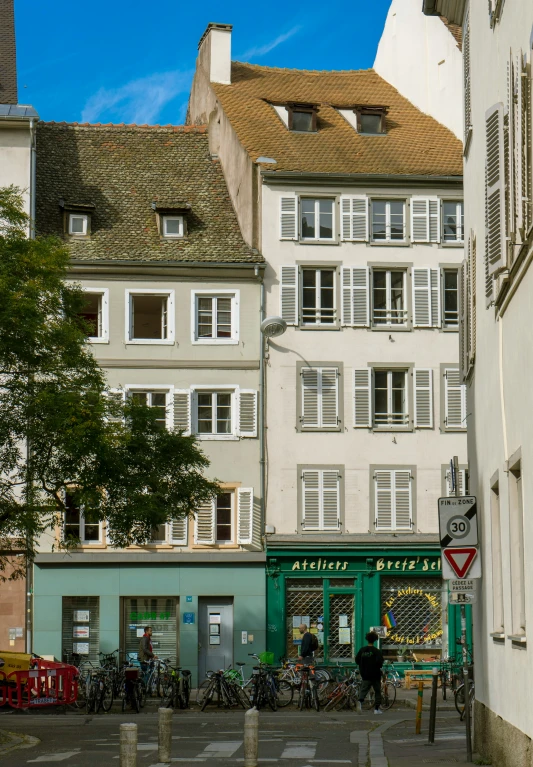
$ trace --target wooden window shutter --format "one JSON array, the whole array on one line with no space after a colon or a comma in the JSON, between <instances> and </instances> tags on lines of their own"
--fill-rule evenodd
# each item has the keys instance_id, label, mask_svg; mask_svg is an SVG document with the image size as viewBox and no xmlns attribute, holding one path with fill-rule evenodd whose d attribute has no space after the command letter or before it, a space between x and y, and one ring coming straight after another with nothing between
<instances>
[{"instance_id":1,"label":"wooden window shutter","mask_svg":"<svg viewBox=\"0 0 533 767\"><path fill-rule=\"evenodd\" d=\"M464 24L462 49L463 55L463 75L464 97L464 123L465 129L464 142L466 146L472 126L471 101L471 86L470 63L470 27L469 10L467 14Z\"/></svg>"},{"instance_id":2,"label":"wooden window shutter","mask_svg":"<svg viewBox=\"0 0 533 767\"><path fill-rule=\"evenodd\" d=\"M239 422L238 431L238 436L246 438L256 438L258 433L257 426L257 391L251 390L240 389L238 393L238 404L239 402L238 413Z\"/></svg>"},{"instance_id":3,"label":"wooden window shutter","mask_svg":"<svg viewBox=\"0 0 533 767\"><path fill-rule=\"evenodd\" d=\"M172 520L169 524L169 536L170 542L174 545L186 546L188 543L188 516Z\"/></svg>"},{"instance_id":4,"label":"wooden window shutter","mask_svg":"<svg viewBox=\"0 0 533 767\"><path fill-rule=\"evenodd\" d=\"M468 361L469 367L475 363L476 347L477 320L476 313L476 238L472 230L470 233L468 247L468 293L467 297L468 301L468 330L469 334L468 341L468 349L469 357Z\"/></svg>"},{"instance_id":5,"label":"wooden window shutter","mask_svg":"<svg viewBox=\"0 0 533 767\"><path fill-rule=\"evenodd\" d=\"M243 545L251 545L253 541L253 488L238 488L237 493L238 538L238 544Z\"/></svg>"},{"instance_id":6,"label":"wooden window shutter","mask_svg":"<svg viewBox=\"0 0 533 767\"><path fill-rule=\"evenodd\" d=\"M486 112L486 148L487 170L486 180L487 210L486 230L485 234L489 272L492 275L504 266L506 249L505 202L504 148L503 109L502 103L497 103Z\"/></svg>"},{"instance_id":7,"label":"wooden window shutter","mask_svg":"<svg viewBox=\"0 0 533 767\"><path fill-rule=\"evenodd\" d=\"M124 404L125 398L125 390L117 388L113 388L108 390L107 395L106 395L109 399L111 406L116 406L117 408ZM123 419L122 415L112 414L107 415L107 421L111 423L123 423Z\"/></svg>"},{"instance_id":8,"label":"wooden window shutter","mask_svg":"<svg viewBox=\"0 0 533 767\"><path fill-rule=\"evenodd\" d=\"M490 268L487 233L488 229L488 194L487 171L487 164L485 164L485 248L484 255L485 295L487 308L493 303L493 276Z\"/></svg>"},{"instance_id":9,"label":"wooden window shutter","mask_svg":"<svg viewBox=\"0 0 533 767\"><path fill-rule=\"evenodd\" d=\"M291 265L289 266L281 266L280 271L280 315L286 321L288 325L298 325L298 266Z\"/></svg>"},{"instance_id":10,"label":"wooden window shutter","mask_svg":"<svg viewBox=\"0 0 533 767\"><path fill-rule=\"evenodd\" d=\"M466 430L466 386L461 383L460 371L456 368L449 368L444 371L445 395L445 427L448 429Z\"/></svg>"},{"instance_id":11,"label":"wooden window shutter","mask_svg":"<svg viewBox=\"0 0 533 767\"><path fill-rule=\"evenodd\" d=\"M187 436L191 434L191 390L187 389L175 389L174 392L173 409L174 413L174 431L182 431L184 436Z\"/></svg>"},{"instance_id":12,"label":"wooden window shutter","mask_svg":"<svg viewBox=\"0 0 533 767\"><path fill-rule=\"evenodd\" d=\"M422 268L413 268L412 272L413 308L413 327L431 327L431 269L424 267Z\"/></svg>"},{"instance_id":13,"label":"wooden window shutter","mask_svg":"<svg viewBox=\"0 0 533 767\"><path fill-rule=\"evenodd\" d=\"M302 428L318 428L319 418L319 370L315 368L307 368L305 367L301 369L302 402L301 425Z\"/></svg>"},{"instance_id":14,"label":"wooden window shutter","mask_svg":"<svg viewBox=\"0 0 533 767\"><path fill-rule=\"evenodd\" d=\"M413 242L440 242L440 203L439 198L411 197L411 238Z\"/></svg>"},{"instance_id":15,"label":"wooden window shutter","mask_svg":"<svg viewBox=\"0 0 533 767\"><path fill-rule=\"evenodd\" d=\"M317 429L338 428L339 414L338 401L339 397L338 384L339 377L337 368L302 368L301 372L302 398L302 404L301 425L302 429L309 428Z\"/></svg>"},{"instance_id":16,"label":"wooden window shutter","mask_svg":"<svg viewBox=\"0 0 533 767\"><path fill-rule=\"evenodd\" d=\"M515 226L515 163L516 159L515 152L515 121L516 117L515 100L515 93L516 81L512 50L507 65L507 110L503 118L504 140L504 176L506 205L505 212L505 218L506 232L512 241L514 240Z\"/></svg>"},{"instance_id":17,"label":"wooden window shutter","mask_svg":"<svg viewBox=\"0 0 533 767\"><path fill-rule=\"evenodd\" d=\"M522 216L524 232L521 240L525 240L533 223L532 179L533 165L532 157L533 149L533 140L531 106L531 91L532 87L531 76L531 65L524 56L522 60L521 83L521 94L522 98L521 115L522 159L522 204L523 212Z\"/></svg>"},{"instance_id":18,"label":"wooden window shutter","mask_svg":"<svg viewBox=\"0 0 533 767\"><path fill-rule=\"evenodd\" d=\"M467 471L464 469L459 469L457 479L459 491L459 495L462 496L466 495L467 485L468 487L467 478ZM447 468L445 477L446 491L447 496L451 497L455 495L452 486L452 479L451 470Z\"/></svg>"},{"instance_id":19,"label":"wooden window shutter","mask_svg":"<svg viewBox=\"0 0 533 767\"><path fill-rule=\"evenodd\" d=\"M324 470L321 472L322 488L322 522L321 526L323 530L339 530L340 526L340 479L338 470Z\"/></svg>"},{"instance_id":20,"label":"wooden window shutter","mask_svg":"<svg viewBox=\"0 0 533 767\"><path fill-rule=\"evenodd\" d=\"M213 498L201 505L196 512L194 542L199 545L213 545L215 542L215 499Z\"/></svg>"},{"instance_id":21,"label":"wooden window shutter","mask_svg":"<svg viewBox=\"0 0 533 767\"><path fill-rule=\"evenodd\" d=\"M433 400L432 369L423 369L415 368L414 373L415 407L415 415L414 422L415 428L433 428Z\"/></svg>"},{"instance_id":22,"label":"wooden window shutter","mask_svg":"<svg viewBox=\"0 0 533 767\"><path fill-rule=\"evenodd\" d=\"M307 530L312 529L316 530L320 529L320 509L321 505L320 490L320 472L317 470L304 470L302 473L302 497L303 501L302 506L302 519L303 529Z\"/></svg>"},{"instance_id":23,"label":"wooden window shutter","mask_svg":"<svg viewBox=\"0 0 533 767\"><path fill-rule=\"evenodd\" d=\"M369 327L369 267L343 267L342 272L342 324L347 326L364 327Z\"/></svg>"},{"instance_id":24,"label":"wooden window shutter","mask_svg":"<svg viewBox=\"0 0 533 767\"><path fill-rule=\"evenodd\" d=\"M370 368L354 370L354 426L357 428L372 428L371 377L372 372Z\"/></svg>"},{"instance_id":25,"label":"wooden window shutter","mask_svg":"<svg viewBox=\"0 0 533 767\"><path fill-rule=\"evenodd\" d=\"M441 270L438 268L432 268L430 271L430 286L431 308L431 323L432 327L441 327L442 322L441 293Z\"/></svg>"},{"instance_id":26,"label":"wooden window shutter","mask_svg":"<svg viewBox=\"0 0 533 767\"><path fill-rule=\"evenodd\" d=\"M459 271L459 291L460 295L459 310L459 350L460 380L466 380L469 371L468 354L469 345L468 312L467 283L467 275L468 269L467 258L463 262Z\"/></svg>"},{"instance_id":27,"label":"wooden window shutter","mask_svg":"<svg viewBox=\"0 0 533 767\"><path fill-rule=\"evenodd\" d=\"M410 530L412 527L412 479L411 472L407 470L394 470L394 528L398 530Z\"/></svg>"},{"instance_id":28,"label":"wooden window shutter","mask_svg":"<svg viewBox=\"0 0 533 767\"><path fill-rule=\"evenodd\" d=\"M280 197L280 239L285 240L296 240L298 236L298 222L297 218L298 208L298 201L296 196Z\"/></svg>"},{"instance_id":29,"label":"wooden window shutter","mask_svg":"<svg viewBox=\"0 0 533 767\"><path fill-rule=\"evenodd\" d=\"M347 241L368 241L369 235L368 200L367 196L347 196L343 195L341 198L341 232L342 240Z\"/></svg>"},{"instance_id":30,"label":"wooden window shutter","mask_svg":"<svg viewBox=\"0 0 533 767\"><path fill-rule=\"evenodd\" d=\"M390 470L377 470L374 475L375 495L375 526L377 530L388 530L392 529L393 521L393 472Z\"/></svg>"},{"instance_id":31,"label":"wooden window shutter","mask_svg":"<svg viewBox=\"0 0 533 767\"><path fill-rule=\"evenodd\" d=\"M339 409L338 405L339 395L339 372L337 368L324 368L320 368L320 422L322 428L337 428L339 424Z\"/></svg>"}]
</instances>

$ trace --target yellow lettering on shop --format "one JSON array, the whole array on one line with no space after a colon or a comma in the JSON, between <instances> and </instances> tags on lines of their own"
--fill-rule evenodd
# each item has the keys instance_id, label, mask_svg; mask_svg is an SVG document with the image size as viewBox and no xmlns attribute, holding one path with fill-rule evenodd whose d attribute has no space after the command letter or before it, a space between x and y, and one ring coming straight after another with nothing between
<instances>
[{"instance_id":1,"label":"yellow lettering on shop","mask_svg":"<svg viewBox=\"0 0 533 767\"><path fill-rule=\"evenodd\" d=\"M420 563L420 556L414 559L394 560L382 558L377 559L376 568L378 572L392 569L405 571L408 570L415 570L418 563ZM427 571L432 570L437 571L441 570L441 558L432 561L428 558L424 558L422 561L422 571Z\"/></svg>"},{"instance_id":2,"label":"yellow lettering on shop","mask_svg":"<svg viewBox=\"0 0 533 767\"><path fill-rule=\"evenodd\" d=\"M337 570L345 571L348 567L350 563L347 561L343 561L329 562L325 559L319 558L318 560L309 562L306 559L302 562L298 560L293 563L292 567L292 571L301 570L307 571L308 569L313 570Z\"/></svg>"}]
</instances>

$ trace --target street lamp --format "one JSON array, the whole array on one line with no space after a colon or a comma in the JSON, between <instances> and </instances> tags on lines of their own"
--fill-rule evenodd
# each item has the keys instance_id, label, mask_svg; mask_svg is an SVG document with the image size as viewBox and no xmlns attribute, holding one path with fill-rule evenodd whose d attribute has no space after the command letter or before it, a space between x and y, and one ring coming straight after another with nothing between
<instances>
[{"instance_id":1,"label":"street lamp","mask_svg":"<svg viewBox=\"0 0 533 767\"><path fill-rule=\"evenodd\" d=\"M263 320L260 326L261 333L266 339L276 337L284 334L287 328L287 324L285 320L278 316L271 316L273 317L268 317Z\"/></svg>"}]
</instances>

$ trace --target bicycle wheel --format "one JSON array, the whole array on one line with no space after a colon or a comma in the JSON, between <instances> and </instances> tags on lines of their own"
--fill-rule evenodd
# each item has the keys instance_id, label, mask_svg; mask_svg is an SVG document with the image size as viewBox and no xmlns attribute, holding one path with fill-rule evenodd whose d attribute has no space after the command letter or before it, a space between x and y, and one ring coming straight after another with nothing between
<instances>
[{"instance_id":1,"label":"bicycle wheel","mask_svg":"<svg viewBox=\"0 0 533 767\"><path fill-rule=\"evenodd\" d=\"M199 686L197 690L195 703L201 707L203 700L211 682L211 679L205 679Z\"/></svg>"},{"instance_id":2,"label":"bicycle wheel","mask_svg":"<svg viewBox=\"0 0 533 767\"><path fill-rule=\"evenodd\" d=\"M87 696L88 686L88 681L89 677L87 676L83 678L81 676L78 682L78 688L76 700L74 704L76 708L81 709L86 707Z\"/></svg>"},{"instance_id":3,"label":"bicycle wheel","mask_svg":"<svg viewBox=\"0 0 533 767\"><path fill-rule=\"evenodd\" d=\"M306 683L302 682L299 689L299 692L298 707L300 711L303 711L305 706L306 694Z\"/></svg>"},{"instance_id":4,"label":"bicycle wheel","mask_svg":"<svg viewBox=\"0 0 533 767\"><path fill-rule=\"evenodd\" d=\"M147 694L147 688L144 680L140 679L138 680L139 694L139 703L141 708L145 706L146 702Z\"/></svg>"},{"instance_id":5,"label":"bicycle wheel","mask_svg":"<svg viewBox=\"0 0 533 767\"><path fill-rule=\"evenodd\" d=\"M215 679L211 680L208 688L204 696L200 707L203 712L213 697L215 689L216 681Z\"/></svg>"},{"instance_id":6,"label":"bicycle wheel","mask_svg":"<svg viewBox=\"0 0 533 767\"><path fill-rule=\"evenodd\" d=\"M140 692L139 688L138 683L133 685L131 696L131 701L132 707L138 714L140 711Z\"/></svg>"},{"instance_id":7,"label":"bicycle wheel","mask_svg":"<svg viewBox=\"0 0 533 767\"><path fill-rule=\"evenodd\" d=\"M96 711L97 689L96 684L93 680L89 685L86 701L86 710L88 714L92 713Z\"/></svg>"},{"instance_id":8,"label":"bicycle wheel","mask_svg":"<svg viewBox=\"0 0 533 767\"><path fill-rule=\"evenodd\" d=\"M316 684L313 683L311 686L311 705L318 713L320 709L320 706L317 688Z\"/></svg>"},{"instance_id":9,"label":"bicycle wheel","mask_svg":"<svg viewBox=\"0 0 533 767\"><path fill-rule=\"evenodd\" d=\"M181 708L185 709L189 708L190 697L191 687L190 674L187 672L183 672L181 680Z\"/></svg>"},{"instance_id":10,"label":"bicycle wheel","mask_svg":"<svg viewBox=\"0 0 533 767\"><path fill-rule=\"evenodd\" d=\"M381 690L382 694L381 709L386 710L390 709L394 703L396 698L396 688L392 682L388 681L382 685L382 689Z\"/></svg>"},{"instance_id":11,"label":"bicycle wheel","mask_svg":"<svg viewBox=\"0 0 533 767\"><path fill-rule=\"evenodd\" d=\"M343 696L343 692L342 687L338 686L329 694L326 700L322 702L324 712L328 712L334 710L339 701Z\"/></svg>"},{"instance_id":12,"label":"bicycle wheel","mask_svg":"<svg viewBox=\"0 0 533 767\"><path fill-rule=\"evenodd\" d=\"M166 708L174 708L174 684L172 679L169 679L166 684L166 686L163 691L162 702L162 706Z\"/></svg>"},{"instance_id":13,"label":"bicycle wheel","mask_svg":"<svg viewBox=\"0 0 533 767\"><path fill-rule=\"evenodd\" d=\"M465 694L464 683L458 687L455 692L455 706L458 713L460 714L461 718L464 716L465 704ZM471 699L473 695L473 683L470 679L469 686L469 693Z\"/></svg>"},{"instance_id":14,"label":"bicycle wheel","mask_svg":"<svg viewBox=\"0 0 533 767\"><path fill-rule=\"evenodd\" d=\"M266 684L266 697L268 704L272 711L277 711L277 696L275 686L275 684L271 678Z\"/></svg>"},{"instance_id":15,"label":"bicycle wheel","mask_svg":"<svg viewBox=\"0 0 533 767\"><path fill-rule=\"evenodd\" d=\"M294 688L286 681L278 681L276 686L277 690L277 703L278 707L285 707L292 703L294 694Z\"/></svg>"},{"instance_id":16,"label":"bicycle wheel","mask_svg":"<svg viewBox=\"0 0 533 767\"><path fill-rule=\"evenodd\" d=\"M104 712L110 712L114 699L112 683L106 682L105 681L104 686L103 694L101 700L101 705Z\"/></svg>"}]
</instances>

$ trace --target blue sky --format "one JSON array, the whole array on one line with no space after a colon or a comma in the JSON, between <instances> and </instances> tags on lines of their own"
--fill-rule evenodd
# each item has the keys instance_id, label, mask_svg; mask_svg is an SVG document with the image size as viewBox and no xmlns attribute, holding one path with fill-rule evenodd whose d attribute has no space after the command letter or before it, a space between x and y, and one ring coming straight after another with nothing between
<instances>
[{"instance_id":1,"label":"blue sky","mask_svg":"<svg viewBox=\"0 0 533 767\"><path fill-rule=\"evenodd\" d=\"M355 69L371 67L384 23L390 0L307 0L297 9L280 0L272 0L266 5L233 1L221 4L206 0L198 5L176 0L93 0L89 3L69 0L15 0L20 103L33 104L43 120L67 121L159 123L180 123L184 120L189 89L194 69L198 41L209 21L233 23L232 58L262 65L310 69Z\"/></svg>"}]
</instances>

